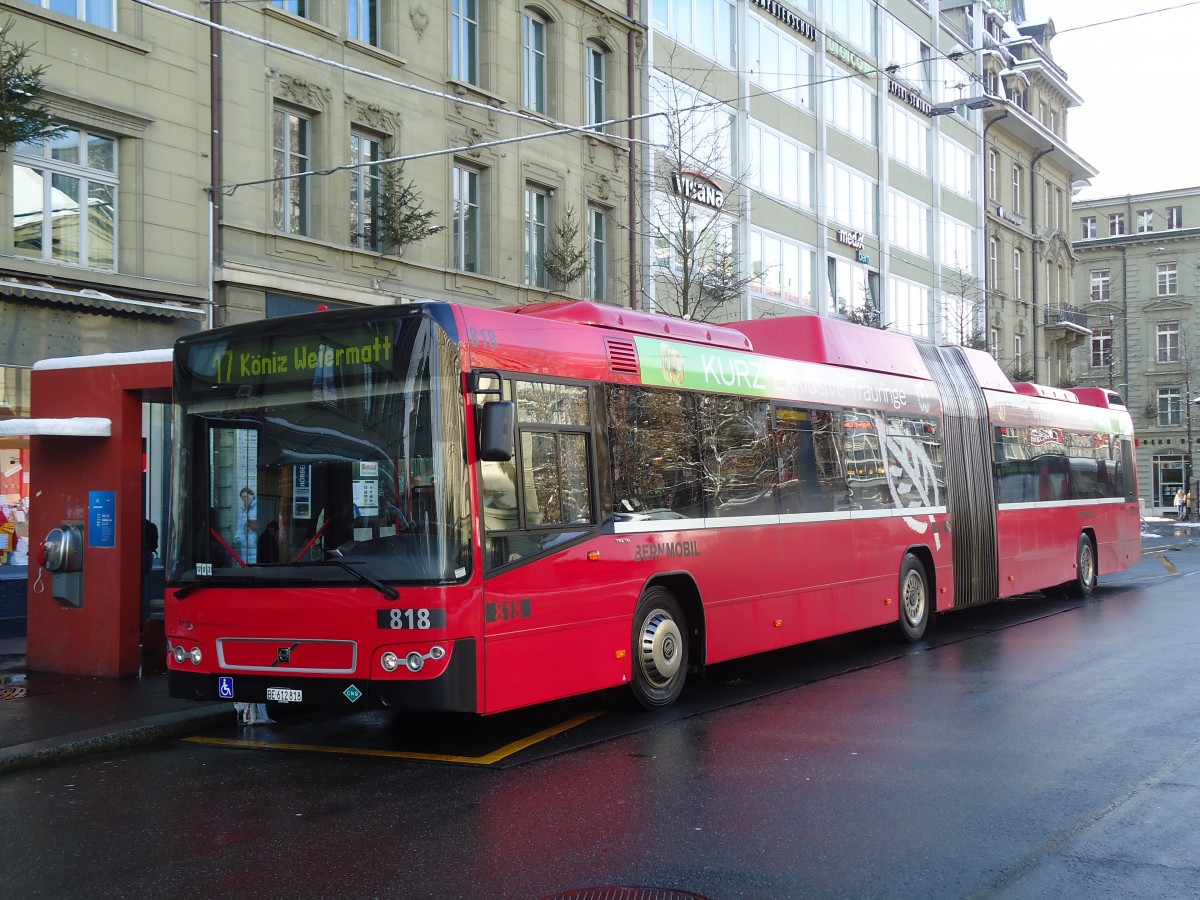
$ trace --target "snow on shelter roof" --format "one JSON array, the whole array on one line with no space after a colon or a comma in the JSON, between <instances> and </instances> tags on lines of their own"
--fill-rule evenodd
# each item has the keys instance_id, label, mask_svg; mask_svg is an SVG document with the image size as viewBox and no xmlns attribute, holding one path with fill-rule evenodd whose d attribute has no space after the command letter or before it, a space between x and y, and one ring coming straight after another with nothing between
<instances>
[{"instance_id":1,"label":"snow on shelter roof","mask_svg":"<svg viewBox=\"0 0 1200 900\"><path fill-rule=\"evenodd\" d=\"M0 421L0 437L43 436L91 437L110 437L112 433L111 419L98 417L71 417L69 418L35 418L27 419L17 418Z\"/></svg>"},{"instance_id":2,"label":"snow on shelter roof","mask_svg":"<svg viewBox=\"0 0 1200 900\"><path fill-rule=\"evenodd\" d=\"M115 353L105 353L73 357L53 358L37 361L32 368L36 371L75 368L106 367L121 365L133 365L172 362L172 348L149 350Z\"/></svg>"}]
</instances>

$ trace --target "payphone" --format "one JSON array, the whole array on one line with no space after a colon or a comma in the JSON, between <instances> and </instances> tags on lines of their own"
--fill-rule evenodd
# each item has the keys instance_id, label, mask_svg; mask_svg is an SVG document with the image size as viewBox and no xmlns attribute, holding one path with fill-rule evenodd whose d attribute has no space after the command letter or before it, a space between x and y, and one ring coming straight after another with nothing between
<instances>
[{"instance_id":1,"label":"payphone","mask_svg":"<svg viewBox=\"0 0 1200 900\"><path fill-rule=\"evenodd\" d=\"M51 529L42 543L40 566L53 574L51 595L63 605L78 608L83 606L83 529L81 524L64 523L61 527Z\"/></svg>"}]
</instances>

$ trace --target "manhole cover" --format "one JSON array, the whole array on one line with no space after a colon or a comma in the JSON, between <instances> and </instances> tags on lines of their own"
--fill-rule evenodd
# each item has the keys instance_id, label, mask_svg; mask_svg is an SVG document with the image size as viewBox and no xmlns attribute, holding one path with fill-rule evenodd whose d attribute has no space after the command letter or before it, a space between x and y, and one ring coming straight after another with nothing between
<instances>
[{"instance_id":1,"label":"manhole cover","mask_svg":"<svg viewBox=\"0 0 1200 900\"><path fill-rule=\"evenodd\" d=\"M17 699L25 697L27 693L27 688L23 685L0 685L0 701Z\"/></svg>"},{"instance_id":2,"label":"manhole cover","mask_svg":"<svg viewBox=\"0 0 1200 900\"><path fill-rule=\"evenodd\" d=\"M708 900L702 895L689 891L667 888L610 886L608 887L594 887L567 891L549 895L541 900Z\"/></svg>"}]
</instances>

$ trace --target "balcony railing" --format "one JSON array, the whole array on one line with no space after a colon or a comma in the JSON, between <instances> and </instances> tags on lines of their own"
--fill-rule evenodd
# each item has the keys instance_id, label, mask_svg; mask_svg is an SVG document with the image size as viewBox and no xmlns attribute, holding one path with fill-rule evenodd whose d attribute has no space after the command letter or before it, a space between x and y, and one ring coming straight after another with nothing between
<instances>
[{"instance_id":1,"label":"balcony railing","mask_svg":"<svg viewBox=\"0 0 1200 900\"><path fill-rule=\"evenodd\" d=\"M1087 328L1088 315L1084 310L1070 306L1063 306L1054 308L1046 308L1044 321L1047 326L1066 324Z\"/></svg>"}]
</instances>

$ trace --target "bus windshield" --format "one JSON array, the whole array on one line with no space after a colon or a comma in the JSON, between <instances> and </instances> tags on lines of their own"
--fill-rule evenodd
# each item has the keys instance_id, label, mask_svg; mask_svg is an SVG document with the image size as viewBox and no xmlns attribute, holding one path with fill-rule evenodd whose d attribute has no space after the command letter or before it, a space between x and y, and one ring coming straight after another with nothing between
<instances>
[{"instance_id":1,"label":"bus windshield","mask_svg":"<svg viewBox=\"0 0 1200 900\"><path fill-rule=\"evenodd\" d=\"M180 340L175 352L176 434L171 578L178 585L210 577L226 582L304 581L436 583L465 579L470 561L469 500L458 354L454 344L434 321L417 308L385 312L372 319L327 313L322 316L271 320L230 333L220 330Z\"/></svg>"}]
</instances>

